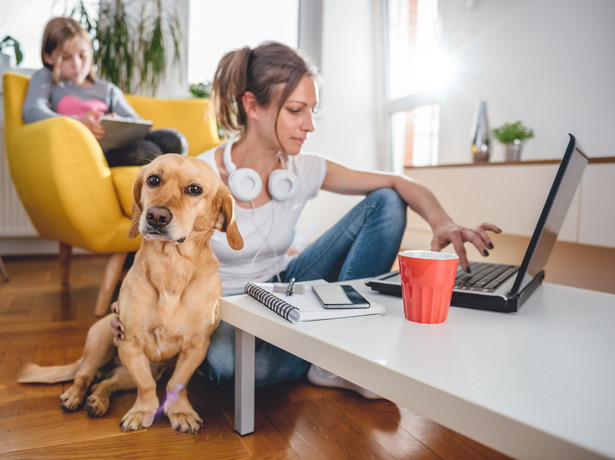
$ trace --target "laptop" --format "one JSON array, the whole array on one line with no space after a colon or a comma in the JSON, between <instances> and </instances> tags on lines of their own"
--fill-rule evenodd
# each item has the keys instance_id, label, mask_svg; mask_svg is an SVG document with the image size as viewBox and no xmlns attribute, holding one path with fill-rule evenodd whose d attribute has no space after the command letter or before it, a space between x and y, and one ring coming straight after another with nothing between
<instances>
[{"instance_id":1,"label":"laptop","mask_svg":"<svg viewBox=\"0 0 615 460\"><path fill-rule=\"evenodd\" d=\"M516 312L544 279L544 268L550 255L589 159L571 133L570 139L551 188L520 266L470 262L471 274L467 274L459 266L450 305L500 312ZM399 270L367 280L366 284L376 291L387 294L401 296L401 283Z\"/></svg>"}]
</instances>

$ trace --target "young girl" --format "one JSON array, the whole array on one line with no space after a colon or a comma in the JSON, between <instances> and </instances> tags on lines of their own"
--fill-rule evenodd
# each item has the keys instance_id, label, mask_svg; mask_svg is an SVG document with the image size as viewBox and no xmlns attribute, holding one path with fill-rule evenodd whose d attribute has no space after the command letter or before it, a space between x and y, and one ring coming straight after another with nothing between
<instances>
[{"instance_id":1,"label":"young girl","mask_svg":"<svg viewBox=\"0 0 615 460\"><path fill-rule=\"evenodd\" d=\"M225 295L241 292L248 281L288 282L292 277L297 281L320 279L337 281L371 277L387 272L397 256L406 224L407 206L426 220L433 230L432 250L438 251L452 242L465 270L469 267L463 243L471 241L484 256L493 245L486 231L500 232L495 225L483 224L474 229L459 226L449 217L429 190L405 176L351 169L321 156L301 152L304 141L314 129L313 113L318 103L316 71L290 47L276 43L267 43L252 49L247 47L227 53L220 62L213 80L213 100L218 121L226 129L237 134L230 142L200 155L230 187L236 199L236 220L244 241L244 248L239 251L232 250L221 233L215 232L211 245L220 262L219 272ZM316 196L320 189L342 194L367 195L364 199L318 239L295 257L287 255L298 219L307 201ZM320 385L350 388L367 397L375 395L280 349L257 339L255 362L256 384L261 385L301 378L306 375L311 382ZM210 379L222 383L232 382L234 374L234 328L222 321L211 339L205 369ZM116 321L112 321L114 328L123 327Z\"/></svg>"},{"instance_id":2,"label":"young girl","mask_svg":"<svg viewBox=\"0 0 615 460\"><path fill-rule=\"evenodd\" d=\"M128 103L120 89L112 83L95 78L92 62L92 45L89 35L74 19L66 17L55 17L48 22L43 33L41 56L44 67L33 75L30 82L22 115L25 122L29 123L57 116L70 116L82 122L99 141L105 134L104 128L99 122L100 115L113 114L124 118L141 119ZM131 143L121 147L104 152L110 166L133 165L144 165L163 153L186 153L188 144L182 134L174 130L154 130L144 140Z\"/></svg>"}]
</instances>

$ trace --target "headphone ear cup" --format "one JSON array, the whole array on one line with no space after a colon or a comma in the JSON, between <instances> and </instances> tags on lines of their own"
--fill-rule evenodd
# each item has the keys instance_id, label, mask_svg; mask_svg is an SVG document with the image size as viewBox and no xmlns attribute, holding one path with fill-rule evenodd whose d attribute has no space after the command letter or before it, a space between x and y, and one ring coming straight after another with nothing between
<instances>
[{"instance_id":1,"label":"headphone ear cup","mask_svg":"<svg viewBox=\"0 0 615 460\"><path fill-rule=\"evenodd\" d=\"M233 195L240 201L252 201L260 194L262 187L262 181L260 175L255 170L248 168L242 168L234 171L229 178L229 187Z\"/></svg>"},{"instance_id":2,"label":"headphone ear cup","mask_svg":"<svg viewBox=\"0 0 615 460\"><path fill-rule=\"evenodd\" d=\"M268 188L269 192L274 199L278 201L282 201L287 200L295 196L299 187L299 183L297 178L293 173L286 169L276 170L270 174L268 182Z\"/></svg>"}]
</instances>

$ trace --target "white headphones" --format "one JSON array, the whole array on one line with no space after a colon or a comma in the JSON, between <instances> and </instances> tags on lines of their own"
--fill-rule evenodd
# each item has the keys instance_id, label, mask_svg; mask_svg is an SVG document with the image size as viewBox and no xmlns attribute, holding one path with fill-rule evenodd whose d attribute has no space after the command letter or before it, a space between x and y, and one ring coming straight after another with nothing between
<instances>
[{"instance_id":1,"label":"white headphones","mask_svg":"<svg viewBox=\"0 0 615 460\"><path fill-rule=\"evenodd\" d=\"M252 201L260 194L262 187L262 181L260 176L255 170L248 168L243 168L237 169L236 165L232 162L231 153L231 148L235 139L233 138L227 144L224 151L223 158L224 164L229 174L229 187L233 195L240 201ZM268 190L274 200L281 201L290 199L297 193L299 186L297 177L290 171L286 167L285 157L283 153L280 157L284 169L272 171L269 176L268 183Z\"/></svg>"}]
</instances>

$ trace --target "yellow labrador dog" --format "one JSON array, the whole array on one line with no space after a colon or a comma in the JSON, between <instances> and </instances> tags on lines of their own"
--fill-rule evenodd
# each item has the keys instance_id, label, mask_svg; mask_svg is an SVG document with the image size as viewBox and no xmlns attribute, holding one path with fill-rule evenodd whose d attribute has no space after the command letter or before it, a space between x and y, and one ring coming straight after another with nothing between
<instances>
[{"instance_id":1,"label":"yellow labrador dog","mask_svg":"<svg viewBox=\"0 0 615 460\"><path fill-rule=\"evenodd\" d=\"M81 360L65 366L42 367L32 364L25 367L17 381L24 382L56 382L74 379L74 383L61 397L62 407L68 411L77 410L85 402L89 415L100 416L108 410L111 392L137 388L136 402L123 418L120 426L126 431L150 427L159 408L155 382L169 361L175 358L175 369L167 385L167 401L162 408L176 430L193 433L200 429L202 421L187 399L186 388L189 380L206 355L211 336L219 323L219 300L222 292L218 271L218 262L210 247L210 239L215 229L225 232L230 247L241 250L243 242L234 218L234 201L229 190L206 163L194 158L166 153L141 169L135 181L133 216L129 237L143 236L143 242L122 284L119 295L120 318L125 327L125 339L118 344L118 351L122 366L116 367L99 383L93 386L91 395L85 400L87 392L97 373L114 360L115 350L110 322L113 315L102 318L89 329Z\"/></svg>"}]
</instances>

